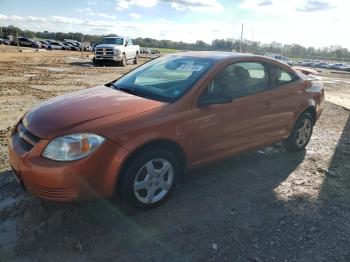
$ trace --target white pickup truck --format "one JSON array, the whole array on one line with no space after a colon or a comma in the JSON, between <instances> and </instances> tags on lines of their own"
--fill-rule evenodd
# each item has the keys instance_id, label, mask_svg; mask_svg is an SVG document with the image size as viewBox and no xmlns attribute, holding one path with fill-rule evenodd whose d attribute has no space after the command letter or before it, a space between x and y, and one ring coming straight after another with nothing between
<instances>
[{"instance_id":1,"label":"white pickup truck","mask_svg":"<svg viewBox=\"0 0 350 262\"><path fill-rule=\"evenodd\" d=\"M109 62L114 61L120 63L122 66L126 66L128 60L133 60L133 64L138 64L140 49L139 45L133 45L132 40L127 37L107 37L103 39L102 43L95 47L95 55L93 59L94 65L100 65L105 62Z\"/></svg>"}]
</instances>

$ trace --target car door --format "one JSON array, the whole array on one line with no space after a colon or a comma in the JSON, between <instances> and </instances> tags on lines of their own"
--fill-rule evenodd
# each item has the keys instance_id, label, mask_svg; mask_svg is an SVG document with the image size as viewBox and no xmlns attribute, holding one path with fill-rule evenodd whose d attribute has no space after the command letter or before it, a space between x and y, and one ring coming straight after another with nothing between
<instances>
[{"instance_id":1,"label":"car door","mask_svg":"<svg viewBox=\"0 0 350 262\"><path fill-rule=\"evenodd\" d=\"M273 142L276 138L276 134L273 129L275 116L270 109L270 100L269 96L270 86L269 72L268 65L261 61L246 61L231 64L222 70L209 82L198 99L200 100L207 93L219 91L228 93L232 98L232 102L225 104L215 104L200 108L194 108L195 134L195 151L196 159L194 165L209 161L226 157L229 155Z\"/></svg>"},{"instance_id":2,"label":"car door","mask_svg":"<svg viewBox=\"0 0 350 262\"><path fill-rule=\"evenodd\" d=\"M125 39L125 40L127 44L126 48L125 46L126 50L126 55L128 59L135 57L134 56L133 49L133 45L130 39L128 38L129 39Z\"/></svg>"},{"instance_id":3,"label":"car door","mask_svg":"<svg viewBox=\"0 0 350 262\"><path fill-rule=\"evenodd\" d=\"M20 46L27 46L26 41L26 39L22 38L18 38L18 42Z\"/></svg>"}]
</instances>

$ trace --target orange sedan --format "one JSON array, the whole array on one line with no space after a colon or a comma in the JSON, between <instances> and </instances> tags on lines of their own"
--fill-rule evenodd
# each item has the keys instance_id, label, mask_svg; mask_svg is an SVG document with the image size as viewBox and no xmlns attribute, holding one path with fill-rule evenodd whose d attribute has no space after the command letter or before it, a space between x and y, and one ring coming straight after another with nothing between
<instances>
[{"instance_id":1,"label":"orange sedan","mask_svg":"<svg viewBox=\"0 0 350 262\"><path fill-rule=\"evenodd\" d=\"M228 52L185 52L163 56L141 66L118 79L105 85L68 94L52 99L33 108L18 122L9 140L9 151L10 165L23 187L34 195L48 200L65 201L110 196L117 192L128 202L138 207L149 208L157 206L169 197L180 176L184 175L186 170L220 160L239 153L283 141L287 149L293 151L302 150L309 142L315 122L321 114L324 103L323 84L308 76L299 73L287 65L266 57Z\"/></svg>"}]
</instances>

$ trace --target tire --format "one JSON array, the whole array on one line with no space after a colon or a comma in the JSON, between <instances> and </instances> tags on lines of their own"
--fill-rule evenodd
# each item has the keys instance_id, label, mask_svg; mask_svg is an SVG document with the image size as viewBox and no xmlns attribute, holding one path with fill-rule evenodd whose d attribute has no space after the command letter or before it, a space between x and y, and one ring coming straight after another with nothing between
<instances>
[{"instance_id":1,"label":"tire","mask_svg":"<svg viewBox=\"0 0 350 262\"><path fill-rule=\"evenodd\" d=\"M94 66L100 66L103 64L101 62L96 60L97 59L93 58L92 62Z\"/></svg>"},{"instance_id":2,"label":"tire","mask_svg":"<svg viewBox=\"0 0 350 262\"><path fill-rule=\"evenodd\" d=\"M133 63L136 64L138 64L139 60L139 55L140 54L136 53Z\"/></svg>"},{"instance_id":3,"label":"tire","mask_svg":"<svg viewBox=\"0 0 350 262\"><path fill-rule=\"evenodd\" d=\"M130 165L125 168L125 172L121 184L120 190L122 199L137 208L146 209L150 209L158 206L168 199L176 185L178 179L181 171L179 163L174 154L168 151L158 149L154 149L136 156Z\"/></svg>"},{"instance_id":4,"label":"tire","mask_svg":"<svg viewBox=\"0 0 350 262\"><path fill-rule=\"evenodd\" d=\"M122 61L120 63L121 66L124 67L127 65L127 62L125 54L123 54L122 57Z\"/></svg>"},{"instance_id":5,"label":"tire","mask_svg":"<svg viewBox=\"0 0 350 262\"><path fill-rule=\"evenodd\" d=\"M32 48L36 48L36 45L34 44L31 45Z\"/></svg>"},{"instance_id":6,"label":"tire","mask_svg":"<svg viewBox=\"0 0 350 262\"><path fill-rule=\"evenodd\" d=\"M284 142L285 148L286 146L287 151L294 152L302 151L307 145L309 142L312 135L314 122L315 121L311 114L307 113L303 113L298 119L296 122L290 135Z\"/></svg>"}]
</instances>

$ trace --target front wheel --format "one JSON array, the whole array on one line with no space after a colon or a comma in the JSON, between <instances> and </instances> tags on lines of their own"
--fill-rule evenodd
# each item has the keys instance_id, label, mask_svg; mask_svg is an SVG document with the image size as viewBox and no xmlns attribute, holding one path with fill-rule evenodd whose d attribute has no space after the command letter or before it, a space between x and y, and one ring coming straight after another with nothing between
<instances>
[{"instance_id":1,"label":"front wheel","mask_svg":"<svg viewBox=\"0 0 350 262\"><path fill-rule=\"evenodd\" d=\"M290 151L294 152L303 150L306 147L310 140L313 130L313 126L314 120L312 116L308 113L303 113L296 122L290 135L284 142L284 144L287 150Z\"/></svg>"},{"instance_id":2,"label":"front wheel","mask_svg":"<svg viewBox=\"0 0 350 262\"><path fill-rule=\"evenodd\" d=\"M121 189L122 198L135 207L146 209L154 208L162 203L169 197L175 186L180 172L180 167L178 161L172 153L161 150L152 150L136 157L132 163L125 169L125 177L122 182Z\"/></svg>"},{"instance_id":3,"label":"front wheel","mask_svg":"<svg viewBox=\"0 0 350 262\"><path fill-rule=\"evenodd\" d=\"M101 62L96 60L94 56L94 58L92 60L93 65L96 66L100 66L103 64Z\"/></svg>"}]
</instances>

